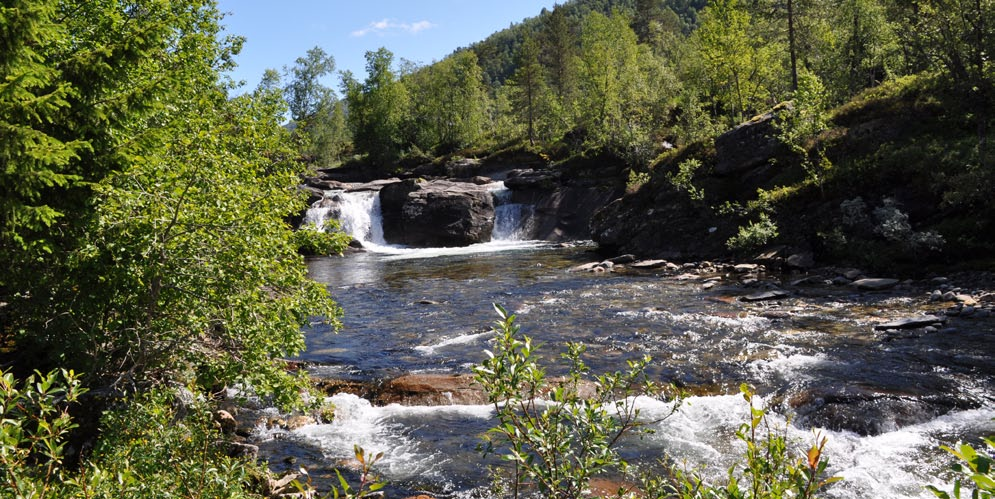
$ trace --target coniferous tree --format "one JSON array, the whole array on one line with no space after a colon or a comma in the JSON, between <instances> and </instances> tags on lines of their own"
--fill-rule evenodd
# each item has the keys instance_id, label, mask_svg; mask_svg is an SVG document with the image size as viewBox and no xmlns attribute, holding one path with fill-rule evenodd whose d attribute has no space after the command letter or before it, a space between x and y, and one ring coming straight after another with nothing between
<instances>
[{"instance_id":1,"label":"coniferous tree","mask_svg":"<svg viewBox=\"0 0 995 499\"><path fill-rule=\"evenodd\" d=\"M558 100L558 107L560 111L560 122L564 128L572 128L576 122L578 91L578 74L577 59L579 39L566 13L566 7L557 4L545 20L542 45L543 49L542 60L549 73L551 86Z\"/></svg>"},{"instance_id":2,"label":"coniferous tree","mask_svg":"<svg viewBox=\"0 0 995 499\"><path fill-rule=\"evenodd\" d=\"M508 83L512 89L512 94L513 105L519 117L525 122L526 137L531 146L536 146L538 140L550 140L554 132L550 125L554 117L553 99L546 79L544 69L539 61L540 48L536 39L527 36L520 49L517 62L518 68Z\"/></svg>"},{"instance_id":3,"label":"coniferous tree","mask_svg":"<svg viewBox=\"0 0 995 499\"><path fill-rule=\"evenodd\" d=\"M63 140L53 126L65 114L73 88L46 59L40 48L50 43L59 43L68 39L65 26L54 22L55 3L19 0L0 7L4 33L0 38L0 161L3 166L0 170L0 254L10 262L24 250L52 251L45 233L65 213L64 209L50 204L52 198L44 194L63 187L78 179L67 166L89 142L82 138Z\"/></svg>"}]
</instances>

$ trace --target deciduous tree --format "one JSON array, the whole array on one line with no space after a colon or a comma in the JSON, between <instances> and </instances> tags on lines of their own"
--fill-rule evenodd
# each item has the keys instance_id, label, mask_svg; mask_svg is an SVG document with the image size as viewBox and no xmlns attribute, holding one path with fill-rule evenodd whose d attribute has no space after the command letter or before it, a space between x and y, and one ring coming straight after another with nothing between
<instances>
[{"instance_id":1,"label":"deciduous tree","mask_svg":"<svg viewBox=\"0 0 995 499\"><path fill-rule=\"evenodd\" d=\"M393 62L393 54L385 48L366 52L366 68L368 76L362 84L349 72L342 73L342 83L349 111L347 120L353 135L353 141L357 151L366 154L369 161L375 167L386 167L399 156L402 145L402 122L408 99L408 93L404 85L396 76L391 66Z\"/></svg>"}]
</instances>

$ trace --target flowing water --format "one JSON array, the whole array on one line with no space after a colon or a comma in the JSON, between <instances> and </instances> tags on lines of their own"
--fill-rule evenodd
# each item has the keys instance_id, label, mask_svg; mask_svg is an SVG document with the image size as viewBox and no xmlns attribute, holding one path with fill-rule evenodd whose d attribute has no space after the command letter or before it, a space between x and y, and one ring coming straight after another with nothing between
<instances>
[{"instance_id":1,"label":"flowing water","mask_svg":"<svg viewBox=\"0 0 995 499\"><path fill-rule=\"evenodd\" d=\"M494 302L517 314L522 331L538 340L552 376L563 372L556 362L567 341L587 345L587 362L595 373L621 369L627 360L651 354L650 376L690 388L696 393L675 415L655 425L655 433L623 443L623 453L635 462L650 463L665 456L707 466L718 480L742 449L735 437L736 428L748 419L748 407L736 390L741 382L752 384L797 445L811 445L813 429L828 436L829 471L845 479L829 490L830 497L932 498L922 485L947 481L948 458L937 446L995 433L995 320L951 318L939 331L917 330L901 334L873 331L874 323L916 315L929 306L920 292L870 293L826 285L792 288L793 294L778 301L749 304L735 299L757 290L744 287L735 276L719 275L713 286L700 277L684 279L653 274L567 272L574 265L597 259L586 246L562 247L515 239L515 229L528 221L529 207L503 205L500 184L494 188L499 203L496 241L468 248L418 249L395 248L375 239L378 212L370 195L351 205L364 213L337 213L371 251L309 261L312 277L326 285L346 313L340 333L319 326L307 332L308 351L301 355L316 376L366 381L392 378L405 373L468 373L491 346ZM424 490L438 497L487 497L487 465L476 450L481 435L495 422L489 406L374 406L358 396L341 394L331 397L337 409L335 422L260 434L263 452L272 457L274 468L305 465L321 474L350 460L355 444L386 455L379 468L398 494ZM648 398L636 401L650 421L670 410L669 405Z\"/></svg>"}]
</instances>

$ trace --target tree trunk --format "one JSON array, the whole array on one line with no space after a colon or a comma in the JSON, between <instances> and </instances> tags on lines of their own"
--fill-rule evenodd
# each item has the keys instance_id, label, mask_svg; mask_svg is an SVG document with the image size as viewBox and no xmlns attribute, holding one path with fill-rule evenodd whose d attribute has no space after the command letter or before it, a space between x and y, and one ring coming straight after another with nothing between
<instances>
[{"instance_id":1,"label":"tree trunk","mask_svg":"<svg viewBox=\"0 0 995 499\"><path fill-rule=\"evenodd\" d=\"M794 21L795 20L793 0L787 0L788 31L790 63L791 69L791 88L792 92L797 91L798 87L797 55L796 32Z\"/></svg>"}]
</instances>

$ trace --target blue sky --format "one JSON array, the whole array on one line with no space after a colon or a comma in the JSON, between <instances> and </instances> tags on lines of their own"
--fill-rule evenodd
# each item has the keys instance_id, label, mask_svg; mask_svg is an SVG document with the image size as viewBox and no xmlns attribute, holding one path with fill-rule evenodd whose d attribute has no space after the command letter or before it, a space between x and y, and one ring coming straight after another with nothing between
<instances>
[{"instance_id":1,"label":"blue sky","mask_svg":"<svg viewBox=\"0 0 995 499\"><path fill-rule=\"evenodd\" d=\"M425 64L443 58L454 50L485 38L490 34L538 14L544 8L552 8L556 0L339 0L218 0L219 9L227 14L223 22L227 33L243 36L248 40L237 60L239 66L231 75L236 81L245 80L244 90L250 90L257 85L265 69L272 68L281 71L313 46L320 46L336 60L336 75L323 83L339 90L338 71L350 70L361 80L365 75L365 52L385 47L394 53L396 62L402 58Z\"/></svg>"}]
</instances>

